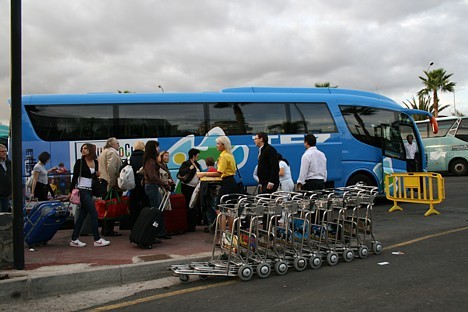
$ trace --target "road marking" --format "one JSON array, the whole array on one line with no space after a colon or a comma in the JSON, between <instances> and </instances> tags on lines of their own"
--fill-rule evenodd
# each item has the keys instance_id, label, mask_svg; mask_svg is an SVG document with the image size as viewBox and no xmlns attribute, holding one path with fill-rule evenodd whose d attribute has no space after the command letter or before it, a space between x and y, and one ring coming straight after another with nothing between
<instances>
[{"instance_id":1,"label":"road marking","mask_svg":"<svg viewBox=\"0 0 468 312\"><path fill-rule=\"evenodd\" d=\"M216 287L224 286L232 284L239 282L239 280L230 280L224 282L207 285L190 288L175 291L156 295L151 296L130 301L115 304L102 307L95 308L90 311L108 311L120 308L122 308L151 301L155 300L189 293L208 289Z\"/></svg>"},{"instance_id":2,"label":"road marking","mask_svg":"<svg viewBox=\"0 0 468 312\"><path fill-rule=\"evenodd\" d=\"M218 283L190 288L175 291L156 295L125 302L115 304L96 308L90 311L108 311L116 309L130 306L155 300L175 296L185 294L208 289L221 286L225 286L239 282L240 281L236 279ZM384 248L384 250L394 249L395 248L408 245L428 239L435 237L441 236L462 231L468 230L468 226L464 227L422 237L390 246Z\"/></svg>"},{"instance_id":3,"label":"road marking","mask_svg":"<svg viewBox=\"0 0 468 312\"><path fill-rule=\"evenodd\" d=\"M435 237L441 236L457 232L461 231L468 230L468 227L464 227L456 229L455 229L439 233L425 236L415 239L397 244L390 246L384 248L384 250L394 249L395 248L404 246L412 244L418 242Z\"/></svg>"}]
</instances>

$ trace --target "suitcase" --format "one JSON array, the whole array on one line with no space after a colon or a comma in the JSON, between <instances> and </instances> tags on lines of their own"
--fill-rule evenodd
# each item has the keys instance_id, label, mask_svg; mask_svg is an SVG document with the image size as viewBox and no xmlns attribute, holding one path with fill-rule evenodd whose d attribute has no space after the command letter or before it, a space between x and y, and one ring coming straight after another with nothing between
<instances>
[{"instance_id":1,"label":"suitcase","mask_svg":"<svg viewBox=\"0 0 468 312\"><path fill-rule=\"evenodd\" d=\"M159 225L156 221L162 216L163 212L160 208L165 206L169 198L169 192L166 192L163 197L160 207L147 207L143 208L138 217L131 231L129 238L130 242L136 243L139 247L147 249L151 249L155 238L157 233L159 229Z\"/></svg>"},{"instance_id":2,"label":"suitcase","mask_svg":"<svg viewBox=\"0 0 468 312\"><path fill-rule=\"evenodd\" d=\"M92 236L93 234L93 232L91 218L90 214L87 214L87 215L82 225L81 230L79 235L82 236ZM78 205L76 206L74 217L74 223L75 225L78 218L78 215L81 209L82 208Z\"/></svg>"},{"instance_id":3,"label":"suitcase","mask_svg":"<svg viewBox=\"0 0 468 312\"><path fill-rule=\"evenodd\" d=\"M64 223L69 215L68 207L65 206L63 202L57 201L48 201L46 202L42 202L35 205L25 220L24 227L24 233L25 241L28 246L41 245L39 244L46 245L49 240L51 240L58 230Z\"/></svg>"},{"instance_id":4,"label":"suitcase","mask_svg":"<svg viewBox=\"0 0 468 312\"><path fill-rule=\"evenodd\" d=\"M170 196L170 200L172 211L164 211L164 217L165 229L168 234L178 234L187 232L187 222L186 201L185 196L181 194L174 194Z\"/></svg>"}]
</instances>

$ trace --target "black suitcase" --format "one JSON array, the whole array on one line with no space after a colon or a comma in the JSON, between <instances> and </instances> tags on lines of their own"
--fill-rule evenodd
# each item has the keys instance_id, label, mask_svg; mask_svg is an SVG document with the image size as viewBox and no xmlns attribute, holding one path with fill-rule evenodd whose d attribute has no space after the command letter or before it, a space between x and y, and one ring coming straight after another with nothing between
<instances>
[{"instance_id":1,"label":"black suitcase","mask_svg":"<svg viewBox=\"0 0 468 312\"><path fill-rule=\"evenodd\" d=\"M163 213L161 208L165 207L166 204L169 199L169 191L163 197L160 207L147 207L143 208L138 217L131 231L129 238L131 243L135 243L142 248L151 249L155 238L157 233L159 229L159 224L155 221L161 218Z\"/></svg>"}]
</instances>

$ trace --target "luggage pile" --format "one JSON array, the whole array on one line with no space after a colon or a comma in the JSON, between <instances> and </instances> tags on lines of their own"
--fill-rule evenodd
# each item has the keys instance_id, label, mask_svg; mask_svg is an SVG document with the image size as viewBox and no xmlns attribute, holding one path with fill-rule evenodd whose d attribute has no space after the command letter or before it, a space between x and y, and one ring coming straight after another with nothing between
<instances>
[{"instance_id":1,"label":"luggage pile","mask_svg":"<svg viewBox=\"0 0 468 312\"><path fill-rule=\"evenodd\" d=\"M238 276L241 280L249 281L255 273L261 278L267 278L273 270L279 275L286 274L289 268L293 266L296 271L303 271L309 266L313 269L318 269L325 261L331 266L337 265L341 258L344 262L351 262L355 257L366 258L371 251L375 254L381 253L383 248L381 243L374 238L372 210L378 190L376 187L354 186L316 191L292 192L276 192L272 194L260 194L255 196L242 194L233 194L222 196L219 206L220 212L217 218L211 260L204 262L193 262L181 265L172 265L171 269L181 282L188 282L190 275L196 275L203 279L212 276ZM221 231L221 222L228 217L234 217L232 229Z\"/></svg>"}]
</instances>

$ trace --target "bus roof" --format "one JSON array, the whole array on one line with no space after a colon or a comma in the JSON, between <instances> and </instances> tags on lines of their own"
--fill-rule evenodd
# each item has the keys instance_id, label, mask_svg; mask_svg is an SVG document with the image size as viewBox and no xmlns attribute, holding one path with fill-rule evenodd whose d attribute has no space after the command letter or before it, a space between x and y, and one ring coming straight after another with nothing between
<instances>
[{"instance_id":1,"label":"bus roof","mask_svg":"<svg viewBox=\"0 0 468 312\"><path fill-rule=\"evenodd\" d=\"M120 103L183 102L189 103L194 102L217 102L221 101L242 102L289 102L293 101L302 102L310 102L341 101L346 104L372 105L375 99L380 100L381 107L402 111L404 108L391 99L376 93L354 90L334 88L309 88L287 87L238 87L223 89L218 92L210 92L188 93L179 92L169 93L100 93L78 94L59 94L25 95L22 99L24 105L49 105L72 104L99 104Z\"/></svg>"}]
</instances>

